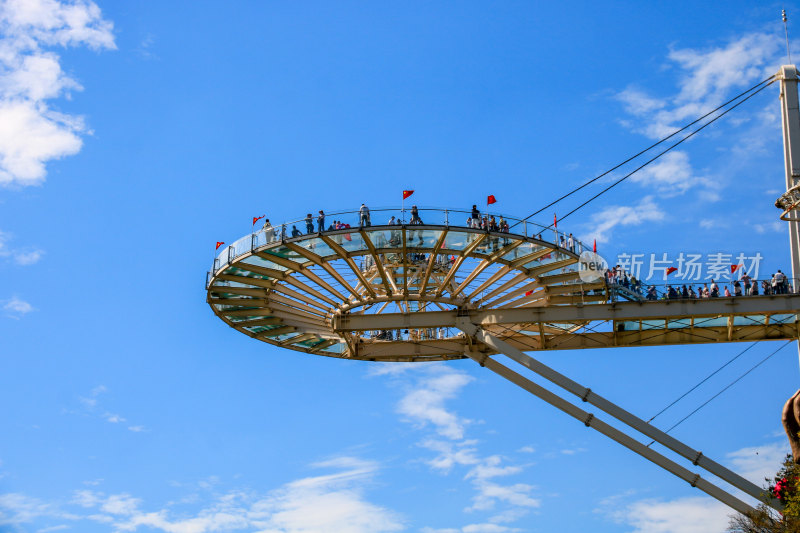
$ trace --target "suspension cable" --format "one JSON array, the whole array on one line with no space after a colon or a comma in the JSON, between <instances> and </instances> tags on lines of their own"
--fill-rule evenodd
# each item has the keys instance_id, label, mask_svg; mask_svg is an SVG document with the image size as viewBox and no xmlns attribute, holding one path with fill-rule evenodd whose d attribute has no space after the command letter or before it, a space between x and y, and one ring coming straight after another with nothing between
<instances>
[{"instance_id":1,"label":"suspension cable","mask_svg":"<svg viewBox=\"0 0 800 533\"><path fill-rule=\"evenodd\" d=\"M704 119L764 84L774 80L775 76L773 75L750 88L705 114L675 131L620 163L613 167L565 194L535 212L520 220L514 223L511 228L529 219L584 188L642 155Z\"/></svg>"},{"instance_id":2,"label":"suspension cable","mask_svg":"<svg viewBox=\"0 0 800 533\"><path fill-rule=\"evenodd\" d=\"M692 137L713 123L769 86L768 83L724 111L684 137L680 140L661 152L618 180L572 210L560 218L563 220L624 181L634 174ZM554 224L550 224L546 229L550 228Z\"/></svg>"},{"instance_id":3,"label":"suspension cable","mask_svg":"<svg viewBox=\"0 0 800 533\"><path fill-rule=\"evenodd\" d=\"M784 348L794 341L793 339L788 341L756 364L725 387L675 424L664 432L668 433L711 402L746 376ZM647 446L651 445L656 441L651 441Z\"/></svg>"},{"instance_id":4,"label":"suspension cable","mask_svg":"<svg viewBox=\"0 0 800 533\"><path fill-rule=\"evenodd\" d=\"M756 345L760 341L757 341L752 344L740 352L731 359L703 379L687 391L657 413L646 422L650 423L657 417L662 414L704 383L709 379L718 373L745 353Z\"/></svg>"}]
</instances>

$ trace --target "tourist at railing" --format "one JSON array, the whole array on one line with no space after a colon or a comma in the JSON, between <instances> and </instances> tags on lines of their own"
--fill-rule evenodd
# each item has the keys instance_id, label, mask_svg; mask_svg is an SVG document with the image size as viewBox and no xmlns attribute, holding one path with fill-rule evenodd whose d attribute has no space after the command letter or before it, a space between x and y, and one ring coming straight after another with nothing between
<instances>
[{"instance_id":1,"label":"tourist at railing","mask_svg":"<svg viewBox=\"0 0 800 533\"><path fill-rule=\"evenodd\" d=\"M319 210L319 213L317 217L318 232L323 232L325 227L325 215L323 210Z\"/></svg>"},{"instance_id":2,"label":"tourist at railing","mask_svg":"<svg viewBox=\"0 0 800 533\"><path fill-rule=\"evenodd\" d=\"M368 207L362 202L359 212L359 227L367 227L371 225L370 218L370 213Z\"/></svg>"},{"instance_id":3,"label":"tourist at railing","mask_svg":"<svg viewBox=\"0 0 800 533\"><path fill-rule=\"evenodd\" d=\"M265 219L265 221L262 227L262 231L263 231L265 235L266 241L268 243L275 241L276 237L272 226L269 219Z\"/></svg>"},{"instance_id":4,"label":"tourist at railing","mask_svg":"<svg viewBox=\"0 0 800 533\"><path fill-rule=\"evenodd\" d=\"M419 213L418 209L416 205L413 205L411 209L411 215L410 224L419 224L419 225L423 224L423 222L419 215Z\"/></svg>"},{"instance_id":5,"label":"tourist at railing","mask_svg":"<svg viewBox=\"0 0 800 533\"><path fill-rule=\"evenodd\" d=\"M338 218L331 224L327 225L328 220L325 211L319 210L317 215L308 212L303 219L273 225L270 220L265 220L266 225L248 237L249 249L245 250L229 246L218 251L219 264L265 243L272 246L276 241L302 238L304 234L309 235L352 227L337 217L351 217L350 222L355 226L357 222L360 228L371 227L371 210L363 203L362 208L356 211L340 212L332 214ZM471 211L440 209L421 209L414 205L411 209L411 217L408 223L414 226L424 225L421 215L421 211L439 211L443 216L443 220L432 224L449 226L453 213L469 213L466 223L467 227L493 233L510 234L513 226L515 233L528 235L528 223L533 227L538 226L523 220L518 220L512 225L501 215L481 214L476 204ZM425 238L428 233L414 228L408 228L395 212L386 224L398 228L387 231L390 246L396 247L401 245L403 231L400 226L405 227L408 247L418 247L432 245L436 240L429 241ZM511 238L492 235L483 241L479 250L485 252L489 249L496 251L511 244ZM555 231L557 245L563 249L578 253L583 249L583 245L570 233L571 242L566 240L567 233L562 235ZM350 240L344 235L330 237L341 244L342 239ZM479 236L469 233L466 238L469 243ZM311 249L316 248L314 242L310 241L306 244ZM543 230L535 237L543 241Z\"/></svg>"},{"instance_id":6,"label":"tourist at railing","mask_svg":"<svg viewBox=\"0 0 800 533\"><path fill-rule=\"evenodd\" d=\"M666 285L661 293L655 285L650 285L643 298L649 301L669 299L703 299L723 297L742 297L764 295L771 295L792 294L795 290L793 286L782 272L779 271L768 280L754 280L748 276L747 285L743 284L741 280L735 280L720 287L714 279L710 283L704 283L695 290L691 284L680 286ZM616 300L618 295L625 297L626 290L642 296L641 288L637 288L635 278L627 276L626 272L616 272L612 268L606 271L605 279L612 294L612 300Z\"/></svg>"}]
</instances>

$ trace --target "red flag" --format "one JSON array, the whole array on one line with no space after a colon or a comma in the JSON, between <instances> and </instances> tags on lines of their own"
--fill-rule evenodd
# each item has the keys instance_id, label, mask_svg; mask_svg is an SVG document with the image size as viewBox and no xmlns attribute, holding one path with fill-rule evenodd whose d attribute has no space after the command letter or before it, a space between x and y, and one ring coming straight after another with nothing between
<instances>
[{"instance_id":1,"label":"red flag","mask_svg":"<svg viewBox=\"0 0 800 533\"><path fill-rule=\"evenodd\" d=\"M594 253L598 252L597 251L597 246L596 239L594 239L593 250Z\"/></svg>"},{"instance_id":2,"label":"red flag","mask_svg":"<svg viewBox=\"0 0 800 533\"><path fill-rule=\"evenodd\" d=\"M403 194L402 198L405 199L406 199L411 196L414 192L414 190L403 190Z\"/></svg>"},{"instance_id":3,"label":"red flag","mask_svg":"<svg viewBox=\"0 0 800 533\"><path fill-rule=\"evenodd\" d=\"M487 198L487 205L490 205L496 203L497 200L496 199L494 195L489 195Z\"/></svg>"},{"instance_id":4,"label":"red flag","mask_svg":"<svg viewBox=\"0 0 800 533\"><path fill-rule=\"evenodd\" d=\"M557 227L557 218L555 212L554 215L554 224L553 224L556 229Z\"/></svg>"},{"instance_id":5,"label":"red flag","mask_svg":"<svg viewBox=\"0 0 800 533\"><path fill-rule=\"evenodd\" d=\"M674 267L668 267L666 271L666 275L668 275L678 270L678 268Z\"/></svg>"},{"instance_id":6,"label":"red flag","mask_svg":"<svg viewBox=\"0 0 800 533\"><path fill-rule=\"evenodd\" d=\"M741 265L731 265L730 268L731 274L735 273L736 271L740 266Z\"/></svg>"},{"instance_id":7,"label":"red flag","mask_svg":"<svg viewBox=\"0 0 800 533\"><path fill-rule=\"evenodd\" d=\"M217 249L222 245L226 243L218 241L217 243L216 241L216 248L214 249Z\"/></svg>"},{"instance_id":8,"label":"red flag","mask_svg":"<svg viewBox=\"0 0 800 533\"><path fill-rule=\"evenodd\" d=\"M265 215L263 215L259 217L253 217L253 226L259 220L265 217Z\"/></svg>"},{"instance_id":9,"label":"red flag","mask_svg":"<svg viewBox=\"0 0 800 533\"><path fill-rule=\"evenodd\" d=\"M533 290L529 290L531 291L527 291L525 294L526 298L528 296L531 296L533 294Z\"/></svg>"}]
</instances>

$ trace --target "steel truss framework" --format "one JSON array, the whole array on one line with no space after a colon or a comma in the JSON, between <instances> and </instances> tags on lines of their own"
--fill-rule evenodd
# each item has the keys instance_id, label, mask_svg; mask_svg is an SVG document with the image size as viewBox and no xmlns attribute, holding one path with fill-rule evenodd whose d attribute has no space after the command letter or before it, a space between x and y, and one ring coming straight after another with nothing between
<instances>
[{"instance_id":1,"label":"steel truss framework","mask_svg":"<svg viewBox=\"0 0 800 533\"><path fill-rule=\"evenodd\" d=\"M461 227L400 225L341 230L266 242L267 236L252 235L249 248L224 251L207 281L208 301L215 313L232 327L259 340L308 353L371 361L425 361L470 358L737 510L747 512L752 506L697 474L493 359L501 353L729 484L753 498L760 499L761 488L526 354L530 351L791 339L799 337L800 294L647 302L609 302L605 282L582 283L578 269L578 255L543 240L514 234L492 233ZM394 331L391 340L380 333Z\"/></svg>"},{"instance_id":2,"label":"steel truss framework","mask_svg":"<svg viewBox=\"0 0 800 533\"><path fill-rule=\"evenodd\" d=\"M761 488L527 354L534 351L794 339L800 338L800 294L649 302L608 303L609 292L603 280L584 284L577 267L579 255L540 238L445 225L393 225L337 230L280 239L271 230L252 234L227 247L217 258L207 280L207 300L216 315L232 327L260 341L312 354L372 361L428 361L470 358L738 511L753 511L748 503L613 426L492 358L502 353L521 366L594 407L756 500L762 500ZM793 278L800 276L799 171L800 105L797 98L797 67L785 65L780 71L787 191L775 204L783 210L782 219L789 220ZM779 501L766 500L767 504L781 511Z\"/></svg>"}]
</instances>

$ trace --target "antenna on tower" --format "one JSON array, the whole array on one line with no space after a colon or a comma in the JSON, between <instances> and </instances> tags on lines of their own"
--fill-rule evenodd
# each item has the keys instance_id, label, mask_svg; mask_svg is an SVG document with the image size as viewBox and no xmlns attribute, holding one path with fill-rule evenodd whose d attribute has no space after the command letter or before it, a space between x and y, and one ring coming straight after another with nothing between
<instances>
[{"instance_id":1,"label":"antenna on tower","mask_svg":"<svg viewBox=\"0 0 800 533\"><path fill-rule=\"evenodd\" d=\"M791 56L790 51L788 33L788 29L787 18L785 9L782 9L782 19L784 24L786 44L788 60L789 64L792 64Z\"/></svg>"}]
</instances>

